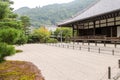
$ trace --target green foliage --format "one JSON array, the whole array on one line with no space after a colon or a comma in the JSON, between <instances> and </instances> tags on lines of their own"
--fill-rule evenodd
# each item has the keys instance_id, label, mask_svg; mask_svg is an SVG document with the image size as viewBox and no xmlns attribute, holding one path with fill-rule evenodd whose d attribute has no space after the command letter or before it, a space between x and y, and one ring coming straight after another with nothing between
<instances>
[{"instance_id":1,"label":"green foliage","mask_svg":"<svg viewBox=\"0 0 120 80\"><path fill-rule=\"evenodd\" d=\"M28 39L27 35L26 37L25 34L22 30L21 32L20 30L18 39L15 44L19 45L23 45L23 44L27 43Z\"/></svg>"},{"instance_id":2,"label":"green foliage","mask_svg":"<svg viewBox=\"0 0 120 80\"><path fill-rule=\"evenodd\" d=\"M44 27L40 27L40 28L35 30L33 33L34 36L38 37L40 42L43 43L45 43L48 38L50 37L50 32Z\"/></svg>"},{"instance_id":3,"label":"green foliage","mask_svg":"<svg viewBox=\"0 0 120 80\"><path fill-rule=\"evenodd\" d=\"M41 25L52 25L57 24L55 23L66 19L67 19L71 17L82 10L83 10L87 7L91 5L93 2L98 1L96 0L75 0L69 3L57 4L49 5L42 7L38 7L30 9L31 8L25 7L21 8L15 11L17 13L20 15L26 15L30 17L31 18L31 22L33 26L37 26L39 27Z\"/></svg>"},{"instance_id":4,"label":"green foliage","mask_svg":"<svg viewBox=\"0 0 120 80\"><path fill-rule=\"evenodd\" d=\"M9 18L13 19L13 20L17 18L19 16L16 14L11 14L10 13Z\"/></svg>"},{"instance_id":5,"label":"green foliage","mask_svg":"<svg viewBox=\"0 0 120 80\"><path fill-rule=\"evenodd\" d=\"M0 42L4 42L10 44L22 44L26 42L25 36L22 32L22 31L12 28L2 28L4 29L0 29Z\"/></svg>"},{"instance_id":6,"label":"green foliage","mask_svg":"<svg viewBox=\"0 0 120 80\"><path fill-rule=\"evenodd\" d=\"M38 36L33 34L30 34L28 37L28 43L39 43L40 41Z\"/></svg>"},{"instance_id":7,"label":"green foliage","mask_svg":"<svg viewBox=\"0 0 120 80\"><path fill-rule=\"evenodd\" d=\"M9 44L13 44L17 42L15 41L17 41L19 36L19 32L15 29L11 28L2 28L4 29L0 29L0 42L4 42Z\"/></svg>"},{"instance_id":8,"label":"green foliage","mask_svg":"<svg viewBox=\"0 0 120 80\"><path fill-rule=\"evenodd\" d=\"M4 61L4 59L7 55L8 56L15 54L15 52L16 52L14 47L12 45L8 45L5 43L0 43L0 62Z\"/></svg>"},{"instance_id":9,"label":"green foliage","mask_svg":"<svg viewBox=\"0 0 120 80\"><path fill-rule=\"evenodd\" d=\"M0 0L0 20L5 18L8 17L10 10L11 9L7 7L9 7L9 4L6 2L4 2Z\"/></svg>"},{"instance_id":10,"label":"green foliage","mask_svg":"<svg viewBox=\"0 0 120 80\"><path fill-rule=\"evenodd\" d=\"M27 39L23 30L23 28L22 23L24 22L18 21L17 20L17 14L15 14L12 12L12 8L9 6L14 3L13 2L9 0L0 0L0 62L4 61L4 58L7 56L9 56L16 53L15 49L12 45L18 44L19 45L23 44L27 42Z\"/></svg>"},{"instance_id":11,"label":"green foliage","mask_svg":"<svg viewBox=\"0 0 120 80\"><path fill-rule=\"evenodd\" d=\"M24 30L26 34L28 33L30 25L30 18L27 16L21 16L20 19L22 23L23 27Z\"/></svg>"},{"instance_id":12,"label":"green foliage","mask_svg":"<svg viewBox=\"0 0 120 80\"><path fill-rule=\"evenodd\" d=\"M39 29L34 30L33 34L29 35L28 39L28 43L38 43L36 42L45 43L57 43L59 41L57 39L51 38L50 39L51 32L49 31L44 27L40 27Z\"/></svg>"},{"instance_id":13,"label":"green foliage","mask_svg":"<svg viewBox=\"0 0 120 80\"><path fill-rule=\"evenodd\" d=\"M5 22L0 22L0 28L11 27L11 28L20 29L22 30L23 28L22 23L19 21L3 21Z\"/></svg>"},{"instance_id":14,"label":"green foliage","mask_svg":"<svg viewBox=\"0 0 120 80\"><path fill-rule=\"evenodd\" d=\"M49 38L46 42L47 43L57 43L58 41L58 40L53 38Z\"/></svg>"},{"instance_id":15,"label":"green foliage","mask_svg":"<svg viewBox=\"0 0 120 80\"><path fill-rule=\"evenodd\" d=\"M28 20L30 20L28 16L21 16L20 19L25 27L30 26L30 21Z\"/></svg>"},{"instance_id":16,"label":"green foliage","mask_svg":"<svg viewBox=\"0 0 120 80\"><path fill-rule=\"evenodd\" d=\"M64 38L66 42L67 41L72 37L72 29L70 28L57 28L55 32L54 31L54 35L58 38L60 38L62 35L63 40Z\"/></svg>"}]
</instances>

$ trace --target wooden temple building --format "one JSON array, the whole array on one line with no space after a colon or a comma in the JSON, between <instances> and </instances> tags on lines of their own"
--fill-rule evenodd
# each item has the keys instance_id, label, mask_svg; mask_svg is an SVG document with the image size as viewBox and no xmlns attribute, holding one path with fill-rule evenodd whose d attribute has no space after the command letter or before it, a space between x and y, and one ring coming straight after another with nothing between
<instances>
[{"instance_id":1,"label":"wooden temple building","mask_svg":"<svg viewBox=\"0 0 120 80\"><path fill-rule=\"evenodd\" d=\"M65 21L58 24L59 27L72 27L73 29L73 36L72 40L77 41L105 41L116 42L120 42L120 0L98 0L97 2L85 10L84 10L78 15L70 19ZM75 31L77 31L77 36L74 36Z\"/></svg>"}]
</instances>

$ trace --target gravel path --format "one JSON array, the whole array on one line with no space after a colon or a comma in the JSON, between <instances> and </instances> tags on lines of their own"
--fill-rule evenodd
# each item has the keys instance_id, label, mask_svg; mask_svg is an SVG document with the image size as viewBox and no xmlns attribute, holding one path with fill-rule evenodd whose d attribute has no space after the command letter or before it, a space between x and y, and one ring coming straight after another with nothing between
<instances>
[{"instance_id":1,"label":"gravel path","mask_svg":"<svg viewBox=\"0 0 120 80\"><path fill-rule=\"evenodd\" d=\"M107 71L108 66L114 67L117 66L118 60L120 57L110 55L100 54L92 52L83 51L77 50L68 49L64 48L55 47L42 44L28 44L23 46L17 47L15 48L20 49L21 49L25 52L21 53L19 53L13 56L6 58L9 60L17 60L28 61L33 62L40 70L41 68L42 73L45 78L45 80L99 80L104 76Z\"/></svg>"}]
</instances>

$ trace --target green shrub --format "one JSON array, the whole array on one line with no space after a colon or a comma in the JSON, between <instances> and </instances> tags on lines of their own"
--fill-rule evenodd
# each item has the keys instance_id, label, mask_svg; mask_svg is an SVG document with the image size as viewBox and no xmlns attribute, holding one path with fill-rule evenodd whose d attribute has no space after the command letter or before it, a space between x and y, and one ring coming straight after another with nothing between
<instances>
[{"instance_id":1,"label":"green shrub","mask_svg":"<svg viewBox=\"0 0 120 80\"><path fill-rule=\"evenodd\" d=\"M15 29L16 28L1 28L0 31L0 42L4 42L8 44L16 44L20 45L26 43L27 41L27 39L23 31Z\"/></svg>"},{"instance_id":2,"label":"green shrub","mask_svg":"<svg viewBox=\"0 0 120 80\"><path fill-rule=\"evenodd\" d=\"M50 43L57 43L58 41L59 40L52 38L50 38L45 42Z\"/></svg>"},{"instance_id":3,"label":"green shrub","mask_svg":"<svg viewBox=\"0 0 120 80\"><path fill-rule=\"evenodd\" d=\"M15 54L16 50L15 49L12 45L8 45L5 43L0 43L0 62L4 61L6 56L9 56Z\"/></svg>"},{"instance_id":4,"label":"green shrub","mask_svg":"<svg viewBox=\"0 0 120 80\"><path fill-rule=\"evenodd\" d=\"M12 44L16 43L17 39L18 41L19 34L19 30L12 28L2 28L4 29L0 29L0 42L4 42L8 44Z\"/></svg>"},{"instance_id":5,"label":"green shrub","mask_svg":"<svg viewBox=\"0 0 120 80\"><path fill-rule=\"evenodd\" d=\"M34 36L39 39L40 43L46 43L48 38L50 37L50 32L48 31L49 30L44 27L40 27L39 29L34 30L33 35Z\"/></svg>"},{"instance_id":6,"label":"green shrub","mask_svg":"<svg viewBox=\"0 0 120 80\"><path fill-rule=\"evenodd\" d=\"M32 35L32 34L28 36L28 43L36 43L40 42L39 38L35 35Z\"/></svg>"},{"instance_id":7,"label":"green shrub","mask_svg":"<svg viewBox=\"0 0 120 80\"><path fill-rule=\"evenodd\" d=\"M27 43L28 39L27 35L26 37L25 34L21 31L19 34L18 40L17 40L15 44L19 45L23 45L23 44Z\"/></svg>"}]
</instances>

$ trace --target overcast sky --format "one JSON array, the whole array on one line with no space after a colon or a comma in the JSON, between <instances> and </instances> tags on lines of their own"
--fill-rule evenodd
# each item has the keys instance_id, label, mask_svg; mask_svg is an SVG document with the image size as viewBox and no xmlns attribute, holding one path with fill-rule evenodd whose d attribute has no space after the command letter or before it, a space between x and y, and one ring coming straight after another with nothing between
<instances>
[{"instance_id":1,"label":"overcast sky","mask_svg":"<svg viewBox=\"0 0 120 80\"><path fill-rule=\"evenodd\" d=\"M37 6L41 6L41 7L49 4L60 3L65 3L73 1L74 0L12 0L10 1L14 1L14 5L12 6L14 9L18 9L18 8L26 6L32 8L36 7Z\"/></svg>"}]
</instances>

